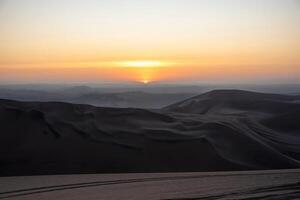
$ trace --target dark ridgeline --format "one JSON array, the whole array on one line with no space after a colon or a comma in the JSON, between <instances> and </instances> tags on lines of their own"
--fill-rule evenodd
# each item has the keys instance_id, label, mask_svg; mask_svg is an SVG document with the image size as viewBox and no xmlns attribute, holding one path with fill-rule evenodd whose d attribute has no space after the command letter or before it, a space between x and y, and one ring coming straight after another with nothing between
<instances>
[{"instance_id":1,"label":"dark ridgeline","mask_svg":"<svg viewBox=\"0 0 300 200\"><path fill-rule=\"evenodd\" d=\"M300 96L294 96L258 93L238 90L215 90L180 102L155 111L130 108L103 108L76 104L53 102L22 102L7 100L0 100L0 175L56 174L73 173L135 172L207 171L296 168L300 167Z\"/></svg>"}]
</instances>

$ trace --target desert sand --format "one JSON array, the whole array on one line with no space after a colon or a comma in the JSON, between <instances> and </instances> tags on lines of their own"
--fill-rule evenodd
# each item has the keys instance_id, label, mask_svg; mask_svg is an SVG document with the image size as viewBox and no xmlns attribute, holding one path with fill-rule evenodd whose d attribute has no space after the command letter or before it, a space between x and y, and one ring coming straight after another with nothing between
<instances>
[{"instance_id":1,"label":"desert sand","mask_svg":"<svg viewBox=\"0 0 300 200\"><path fill-rule=\"evenodd\" d=\"M216 199L220 200L231 199L268 199L299 199L300 193L300 170L269 170L267 171L220 172L175 173L120 174L97 174L75 175L26 176L12 177L4 177L0 178L0 199L45 200L51 199L70 200L83 200L87 199L92 200L107 200L132 199L155 200L161 199L166 200L177 200Z\"/></svg>"},{"instance_id":2,"label":"desert sand","mask_svg":"<svg viewBox=\"0 0 300 200\"><path fill-rule=\"evenodd\" d=\"M296 168L300 166L300 158L299 115L300 111L299 96L267 94L235 90L215 90L157 110L150 110L130 108L104 108L84 105L56 102L22 102L7 100L0 100L0 131L1 135L0 146L0 172L1 176L16 175L51 174L96 173L160 172L251 170Z\"/></svg>"}]
</instances>

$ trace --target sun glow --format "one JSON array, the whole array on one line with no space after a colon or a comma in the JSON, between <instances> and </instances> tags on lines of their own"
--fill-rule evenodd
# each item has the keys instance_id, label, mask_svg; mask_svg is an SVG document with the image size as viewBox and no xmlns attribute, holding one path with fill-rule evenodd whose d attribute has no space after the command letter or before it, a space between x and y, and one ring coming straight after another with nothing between
<instances>
[{"instance_id":1,"label":"sun glow","mask_svg":"<svg viewBox=\"0 0 300 200\"><path fill-rule=\"evenodd\" d=\"M168 63L160 61L140 60L142 61L127 61L119 62L120 65L124 67L130 67L145 68L152 67L150 68L156 67L160 67L167 66L168 64Z\"/></svg>"},{"instance_id":2,"label":"sun glow","mask_svg":"<svg viewBox=\"0 0 300 200\"><path fill-rule=\"evenodd\" d=\"M142 80L142 83L147 84L150 82L147 80Z\"/></svg>"}]
</instances>

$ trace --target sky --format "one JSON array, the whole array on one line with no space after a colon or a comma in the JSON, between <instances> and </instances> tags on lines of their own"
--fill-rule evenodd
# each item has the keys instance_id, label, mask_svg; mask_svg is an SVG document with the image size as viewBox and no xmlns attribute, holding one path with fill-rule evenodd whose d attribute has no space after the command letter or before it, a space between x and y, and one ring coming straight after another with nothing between
<instances>
[{"instance_id":1,"label":"sky","mask_svg":"<svg viewBox=\"0 0 300 200\"><path fill-rule=\"evenodd\" d=\"M300 0L150 0L9 0L0 0L0 83L28 83L45 82L49 83L66 82L98 82L123 83L134 82L145 84L152 83L226 83L258 83L300 83Z\"/></svg>"}]
</instances>

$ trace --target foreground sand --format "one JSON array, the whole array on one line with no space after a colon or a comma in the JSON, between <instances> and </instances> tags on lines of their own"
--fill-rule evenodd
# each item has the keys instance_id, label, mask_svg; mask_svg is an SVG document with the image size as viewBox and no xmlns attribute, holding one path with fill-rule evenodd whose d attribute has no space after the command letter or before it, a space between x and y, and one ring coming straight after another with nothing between
<instances>
[{"instance_id":1,"label":"foreground sand","mask_svg":"<svg viewBox=\"0 0 300 200\"><path fill-rule=\"evenodd\" d=\"M180 173L168 173L114 174L97 174L75 175L24 176L18 177L4 177L0 178L0 199L26 199L44 200L53 199L68 200L103 199L107 200L118 199L185 199L300 199L300 169L294 170L288 170L251 171L235 172L214 172Z\"/></svg>"}]
</instances>

